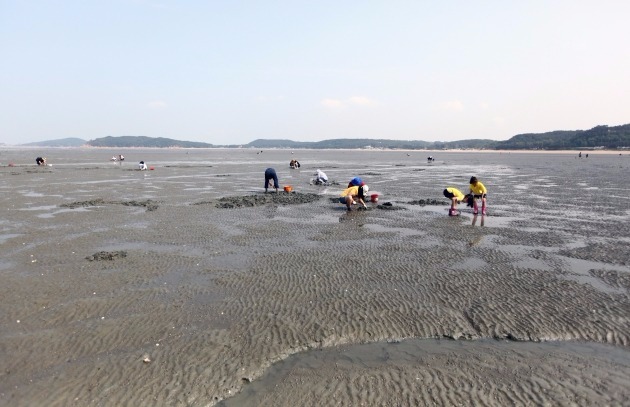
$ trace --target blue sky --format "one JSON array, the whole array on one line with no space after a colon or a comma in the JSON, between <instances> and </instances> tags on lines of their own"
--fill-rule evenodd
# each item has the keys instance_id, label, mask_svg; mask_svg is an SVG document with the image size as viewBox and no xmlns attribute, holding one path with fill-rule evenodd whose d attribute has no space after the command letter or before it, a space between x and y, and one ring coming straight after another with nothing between
<instances>
[{"instance_id":1,"label":"blue sky","mask_svg":"<svg viewBox=\"0 0 630 407\"><path fill-rule=\"evenodd\" d=\"M162 137L219 144L241 144L260 138L312 141L334 138L374 138L437 141L483 138L502 140L519 133L587 129L600 124L615 125L630 123L630 1L440 1L172 1L162 0L0 1L0 143L14 144L70 137L89 139L125 135Z\"/></svg>"}]
</instances>

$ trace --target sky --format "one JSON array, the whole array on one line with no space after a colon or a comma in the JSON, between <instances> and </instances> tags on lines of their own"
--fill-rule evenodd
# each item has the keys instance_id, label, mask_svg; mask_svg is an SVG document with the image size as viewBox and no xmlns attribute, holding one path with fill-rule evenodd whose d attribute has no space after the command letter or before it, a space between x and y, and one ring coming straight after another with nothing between
<instances>
[{"instance_id":1,"label":"sky","mask_svg":"<svg viewBox=\"0 0 630 407\"><path fill-rule=\"evenodd\" d=\"M288 1L52 0L0 0L0 142L10 145L72 137L88 140L109 136L150 136L219 144L244 144L260 138L311 141L339 138L359 138L438 141L482 139L504 140L518 134L630 124L630 0L557 0L514 2L499 1L349 0Z\"/></svg>"}]
</instances>

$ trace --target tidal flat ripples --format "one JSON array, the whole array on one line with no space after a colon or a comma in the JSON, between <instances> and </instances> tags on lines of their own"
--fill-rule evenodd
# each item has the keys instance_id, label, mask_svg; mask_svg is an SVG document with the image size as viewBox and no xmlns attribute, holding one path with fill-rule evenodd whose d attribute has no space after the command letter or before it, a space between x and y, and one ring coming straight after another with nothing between
<instances>
[{"instance_id":1,"label":"tidal flat ripples","mask_svg":"<svg viewBox=\"0 0 630 407\"><path fill-rule=\"evenodd\" d=\"M237 405L347 405L545 405L622 405L630 396L625 382L630 372L630 299L627 203L610 196L622 194L628 184L629 158L594 154L586 161L562 154L436 153L437 161L427 165L424 152L366 151L264 151L235 150L123 151L130 161L138 154L156 170L141 173L128 166L99 164L96 150L80 150L46 154L54 168L34 172L27 165L0 169L1 199L6 216L0 222L1 277L0 334L0 405L213 405L223 401ZM470 175L477 175L489 188L488 216L475 216L461 204L461 216L449 217L441 190L450 185L465 191ZM385 210L370 202L368 211L348 211L334 201L349 178L359 175L379 194L379 204L388 202L401 210ZM295 194L263 195L263 171L275 166L282 185L292 185ZM321 188L310 183L316 169L335 162L329 173L339 184ZM297 156L303 167L290 171L288 160ZM101 252L125 252L125 256L88 257ZM85 201L105 204L68 207ZM577 187L581 194L569 200Z\"/></svg>"}]
</instances>

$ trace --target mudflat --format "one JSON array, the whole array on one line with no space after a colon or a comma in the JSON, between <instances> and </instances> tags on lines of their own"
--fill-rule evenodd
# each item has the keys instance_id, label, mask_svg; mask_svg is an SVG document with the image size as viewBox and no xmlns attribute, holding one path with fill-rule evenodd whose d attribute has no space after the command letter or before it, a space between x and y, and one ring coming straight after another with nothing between
<instances>
[{"instance_id":1,"label":"mudflat","mask_svg":"<svg viewBox=\"0 0 630 407\"><path fill-rule=\"evenodd\" d=\"M630 154L596 154L581 159L575 154L307 150L89 149L4 149L0 151L0 277L0 404L9 406L232 405L360 405L625 405L630 398L630 229ZM475 216L462 203L460 216L449 217L442 190L450 185L465 191L473 174L488 187L488 216ZM353 176L360 176L380 198L365 211L348 211L334 200ZM293 193L263 193L265 168L275 167L282 186L291 185ZM332 186L312 185L316 169L326 171ZM36 167L34 157L44 155L52 166ZM123 163L108 162L109 157L123 153ZM155 170L137 171L140 159ZM299 159L300 169L289 169L290 159Z\"/></svg>"}]
</instances>

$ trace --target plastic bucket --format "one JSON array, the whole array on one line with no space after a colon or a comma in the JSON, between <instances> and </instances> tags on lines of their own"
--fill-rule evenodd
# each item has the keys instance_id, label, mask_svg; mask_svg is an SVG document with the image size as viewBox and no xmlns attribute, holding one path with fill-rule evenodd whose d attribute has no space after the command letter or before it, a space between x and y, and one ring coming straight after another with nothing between
<instances>
[{"instance_id":1,"label":"plastic bucket","mask_svg":"<svg viewBox=\"0 0 630 407\"><path fill-rule=\"evenodd\" d=\"M371 202L375 203L378 202L378 196L380 195L376 194L372 194L370 198Z\"/></svg>"},{"instance_id":2,"label":"plastic bucket","mask_svg":"<svg viewBox=\"0 0 630 407\"><path fill-rule=\"evenodd\" d=\"M284 186L284 191L287 192L291 192L292 190L292 186Z\"/></svg>"}]
</instances>

